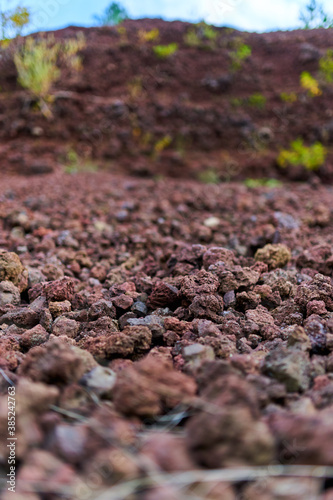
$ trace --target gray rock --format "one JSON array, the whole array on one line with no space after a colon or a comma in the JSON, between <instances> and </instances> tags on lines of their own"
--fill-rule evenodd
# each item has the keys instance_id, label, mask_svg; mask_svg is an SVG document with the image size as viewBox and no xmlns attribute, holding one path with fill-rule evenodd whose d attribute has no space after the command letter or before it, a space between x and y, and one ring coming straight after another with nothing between
<instances>
[{"instance_id":1,"label":"gray rock","mask_svg":"<svg viewBox=\"0 0 333 500\"><path fill-rule=\"evenodd\" d=\"M15 306L20 304L20 292L18 288L10 281L1 281L0 284L0 306L4 306L8 304L14 305Z\"/></svg>"},{"instance_id":2,"label":"gray rock","mask_svg":"<svg viewBox=\"0 0 333 500\"><path fill-rule=\"evenodd\" d=\"M310 360L308 354L301 350L297 349L289 349L285 347L278 347L267 355L264 361L263 368L264 373L285 384L287 391L290 392L304 391L308 389L310 384Z\"/></svg>"},{"instance_id":3,"label":"gray rock","mask_svg":"<svg viewBox=\"0 0 333 500\"><path fill-rule=\"evenodd\" d=\"M99 396L108 396L113 388L116 382L116 373L109 368L101 366L97 366L97 367L87 373L80 379L79 383L84 386L91 390Z\"/></svg>"}]
</instances>

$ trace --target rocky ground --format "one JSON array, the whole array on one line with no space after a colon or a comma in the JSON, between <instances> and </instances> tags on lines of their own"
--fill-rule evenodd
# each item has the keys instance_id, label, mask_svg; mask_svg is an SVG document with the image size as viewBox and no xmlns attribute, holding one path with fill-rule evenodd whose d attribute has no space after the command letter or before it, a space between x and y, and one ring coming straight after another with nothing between
<instances>
[{"instance_id":1,"label":"rocky ground","mask_svg":"<svg viewBox=\"0 0 333 500\"><path fill-rule=\"evenodd\" d=\"M83 29L88 44L82 53L83 69L79 76L64 72L54 89L53 116L48 121L36 108L36 101L17 85L11 49L0 52L0 169L0 482L3 500L179 500L183 499L234 500L333 500L333 240L332 85L322 85L322 94L311 98L298 83L302 70L317 75L319 59L333 43L333 30L302 31L256 35L221 28L214 44L202 37L199 47L189 47L183 40L191 25L153 20L125 21L125 32L112 28ZM299 136L309 143L320 139L328 149L327 162L313 175L301 169L278 170L275 160L280 149ZM159 44L178 42L179 50L169 60L156 60L152 42L142 42L142 31L159 27ZM250 45L253 53L236 73L230 70L231 51L241 42ZM8 445L8 411L13 410L13 397L16 405L15 477L8 467L13 451ZM250 187L242 181L251 177L280 178L281 187ZM258 92L267 99L264 108L248 105L248 97ZM72 27L54 34L58 38L73 37L80 29ZM292 103L281 100L282 92L298 97ZM83 172L92 167L101 166L98 172ZM15 478L16 491L8 491ZM308 181L301 183L290 182L291 178Z\"/></svg>"},{"instance_id":2,"label":"rocky ground","mask_svg":"<svg viewBox=\"0 0 333 500\"><path fill-rule=\"evenodd\" d=\"M189 498L238 500L297 499L332 499L333 435L333 315L332 188L319 184L286 184L281 188L248 188L240 184L205 185L194 181L145 180L102 173L69 175L58 173L30 178L3 176L1 185L0 268L0 426L4 444L7 433L8 386L16 387L17 425L16 493L4 492L2 498L19 500L92 499L176 499ZM4 445L1 452L1 468L5 476L8 449ZM283 473L297 476L277 476Z\"/></svg>"}]
</instances>

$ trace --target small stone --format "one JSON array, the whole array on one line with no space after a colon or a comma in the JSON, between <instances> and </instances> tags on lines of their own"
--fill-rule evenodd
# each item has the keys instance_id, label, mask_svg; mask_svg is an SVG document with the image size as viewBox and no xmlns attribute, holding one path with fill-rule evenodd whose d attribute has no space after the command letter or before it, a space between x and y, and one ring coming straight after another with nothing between
<instances>
[{"instance_id":1,"label":"small stone","mask_svg":"<svg viewBox=\"0 0 333 500\"><path fill-rule=\"evenodd\" d=\"M235 305L236 303L236 299L234 290L232 290L224 294L223 300L225 305L225 307L230 307Z\"/></svg>"},{"instance_id":2,"label":"small stone","mask_svg":"<svg viewBox=\"0 0 333 500\"><path fill-rule=\"evenodd\" d=\"M179 292L177 288L167 283L164 282L160 282L155 285L151 294L148 299L148 306L155 308L169 306L173 305L177 301Z\"/></svg>"},{"instance_id":3,"label":"small stone","mask_svg":"<svg viewBox=\"0 0 333 500\"><path fill-rule=\"evenodd\" d=\"M267 244L262 248L257 250L255 256L255 260L263 262L268 265L270 270L283 267L287 265L291 258L291 253L289 249L285 245L281 244Z\"/></svg>"},{"instance_id":4,"label":"small stone","mask_svg":"<svg viewBox=\"0 0 333 500\"><path fill-rule=\"evenodd\" d=\"M97 319L100 317L107 316L111 318L116 318L116 312L115 307L114 307L112 302L104 299L101 299L96 302L95 302L90 306L89 313L89 317L93 320Z\"/></svg>"},{"instance_id":5,"label":"small stone","mask_svg":"<svg viewBox=\"0 0 333 500\"><path fill-rule=\"evenodd\" d=\"M306 307L307 311L307 316L309 316L313 314L319 315L323 315L327 314L327 311L326 306L324 301L320 300L313 300L309 302L308 302Z\"/></svg>"},{"instance_id":6,"label":"small stone","mask_svg":"<svg viewBox=\"0 0 333 500\"><path fill-rule=\"evenodd\" d=\"M291 350L283 347L279 347L269 353L264 360L263 369L266 374L285 384L287 391L292 392L304 391L308 389L310 384L310 360L308 354L301 350L291 349Z\"/></svg>"},{"instance_id":7,"label":"small stone","mask_svg":"<svg viewBox=\"0 0 333 500\"><path fill-rule=\"evenodd\" d=\"M195 343L190 345L183 348L183 356L185 360L186 364L186 368L191 371L199 368L204 361L212 361L216 358L212 346Z\"/></svg>"},{"instance_id":8,"label":"small stone","mask_svg":"<svg viewBox=\"0 0 333 500\"><path fill-rule=\"evenodd\" d=\"M213 216L208 218L204 221L204 225L209 228L213 228L217 227L220 223L221 222L219 218Z\"/></svg>"},{"instance_id":9,"label":"small stone","mask_svg":"<svg viewBox=\"0 0 333 500\"><path fill-rule=\"evenodd\" d=\"M72 311L71 310L71 303L67 300L60 302L50 302L49 305L49 309L53 317L57 317L64 314L64 313Z\"/></svg>"},{"instance_id":10,"label":"small stone","mask_svg":"<svg viewBox=\"0 0 333 500\"><path fill-rule=\"evenodd\" d=\"M36 325L35 327L31 329L26 331L21 337L19 343L20 341L20 346L24 349L28 350L33 347L40 345L44 343L48 340L49 336L48 332L40 325Z\"/></svg>"},{"instance_id":11,"label":"small stone","mask_svg":"<svg viewBox=\"0 0 333 500\"><path fill-rule=\"evenodd\" d=\"M0 281L10 281L16 286L17 286L20 292L24 291L27 287L28 283L28 273L27 269L23 266L17 254L13 252L8 252L4 250L0 250Z\"/></svg>"},{"instance_id":12,"label":"small stone","mask_svg":"<svg viewBox=\"0 0 333 500\"><path fill-rule=\"evenodd\" d=\"M111 396L112 390L116 382L117 377L115 372L109 368L101 366L97 366L97 367L87 373L80 379L79 383L92 391L96 394L101 397L107 398Z\"/></svg>"},{"instance_id":13,"label":"small stone","mask_svg":"<svg viewBox=\"0 0 333 500\"><path fill-rule=\"evenodd\" d=\"M2 307L8 304L10 304L16 306L20 304L20 290L10 281L1 281L0 284L0 307Z\"/></svg>"},{"instance_id":14,"label":"small stone","mask_svg":"<svg viewBox=\"0 0 333 500\"><path fill-rule=\"evenodd\" d=\"M63 277L65 278L59 279L43 285L43 293L46 297L48 301L53 302L71 301L73 299L74 291L74 283L73 279L67 277Z\"/></svg>"},{"instance_id":15,"label":"small stone","mask_svg":"<svg viewBox=\"0 0 333 500\"><path fill-rule=\"evenodd\" d=\"M88 371L95 367L97 364L89 352L63 342L57 338L55 338L42 345L30 349L20 366L18 371L19 375L27 376L33 380L55 385L64 385L76 382Z\"/></svg>"},{"instance_id":16,"label":"small stone","mask_svg":"<svg viewBox=\"0 0 333 500\"><path fill-rule=\"evenodd\" d=\"M112 299L112 301L113 305L120 309L124 311L129 310L133 303L133 298L125 294L122 294Z\"/></svg>"},{"instance_id":17,"label":"small stone","mask_svg":"<svg viewBox=\"0 0 333 500\"><path fill-rule=\"evenodd\" d=\"M76 321L62 316L58 316L60 317L57 317L53 324L52 329L52 333L56 336L60 336L65 335L71 338L75 338L77 336L79 329L79 323Z\"/></svg>"},{"instance_id":18,"label":"small stone","mask_svg":"<svg viewBox=\"0 0 333 500\"><path fill-rule=\"evenodd\" d=\"M140 317L144 317L147 313L147 307L145 303L140 301L137 301L132 305L131 310L136 316Z\"/></svg>"}]
</instances>

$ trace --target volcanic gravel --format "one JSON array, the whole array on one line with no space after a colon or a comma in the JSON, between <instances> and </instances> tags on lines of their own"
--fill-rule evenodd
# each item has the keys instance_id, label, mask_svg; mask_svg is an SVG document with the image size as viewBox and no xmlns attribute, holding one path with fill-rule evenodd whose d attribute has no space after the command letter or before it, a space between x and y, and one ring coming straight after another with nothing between
<instances>
[{"instance_id":1,"label":"volcanic gravel","mask_svg":"<svg viewBox=\"0 0 333 500\"><path fill-rule=\"evenodd\" d=\"M197 498L239 500L312 498L331 499L330 483L322 479L279 477L256 479L254 467L301 466L302 474L308 474L306 466L333 466L333 288L332 215L333 189L317 182L273 188L250 189L240 184L207 185L189 181L136 179L100 173L69 175L57 173L41 177L3 177L0 196L0 424L2 443L6 443L8 386L16 385L17 441L16 493L4 492L2 499L52 500L57 499L166 499ZM3 445L0 458L5 477L9 449ZM215 468L226 475L209 482L206 477ZM234 479L235 469L251 475Z\"/></svg>"}]
</instances>

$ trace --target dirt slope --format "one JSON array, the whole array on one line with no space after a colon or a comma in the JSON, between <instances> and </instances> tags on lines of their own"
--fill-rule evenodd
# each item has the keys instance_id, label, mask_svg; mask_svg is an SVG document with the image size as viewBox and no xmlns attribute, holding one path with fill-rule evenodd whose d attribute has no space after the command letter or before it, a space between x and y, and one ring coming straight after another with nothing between
<instances>
[{"instance_id":1,"label":"dirt slope","mask_svg":"<svg viewBox=\"0 0 333 500\"><path fill-rule=\"evenodd\" d=\"M64 162L68 150L74 150L83 161L92 160L110 170L130 173L195 177L198 171L215 170L222 179L281 175L274 165L279 148L289 146L290 141L300 136L309 144L319 139L330 147L332 136L332 98L333 86L325 85L321 96L311 97L300 87L299 78L303 70L316 76L318 72L318 60L333 44L333 30L280 32L263 34L250 34L222 28L218 29L219 35L213 47L208 39L202 38L200 47L188 47L184 41L191 24L158 20L141 20L124 22L125 33L119 33L116 28L68 28L55 33L56 38L73 37L79 30L85 34L87 45L83 52L83 71L75 77L64 70L61 79L55 86L54 120L48 121L33 109L34 104L16 82L16 70L9 53L2 54L0 80L0 141L2 168L19 171L40 168L40 163L54 166ZM232 72L230 54L239 43L250 45L253 54L244 61L240 70ZM179 50L171 58L159 59L153 52L153 45L179 43ZM139 31L159 28L159 41L140 42ZM260 94L266 98L266 104L262 110L246 101L252 94ZM332 156L330 152L325 169L319 174L325 178L332 178ZM298 101L289 103L281 101L281 93L297 93ZM171 143L158 154L158 141L169 136ZM37 156L39 165L35 165Z\"/></svg>"}]
</instances>

